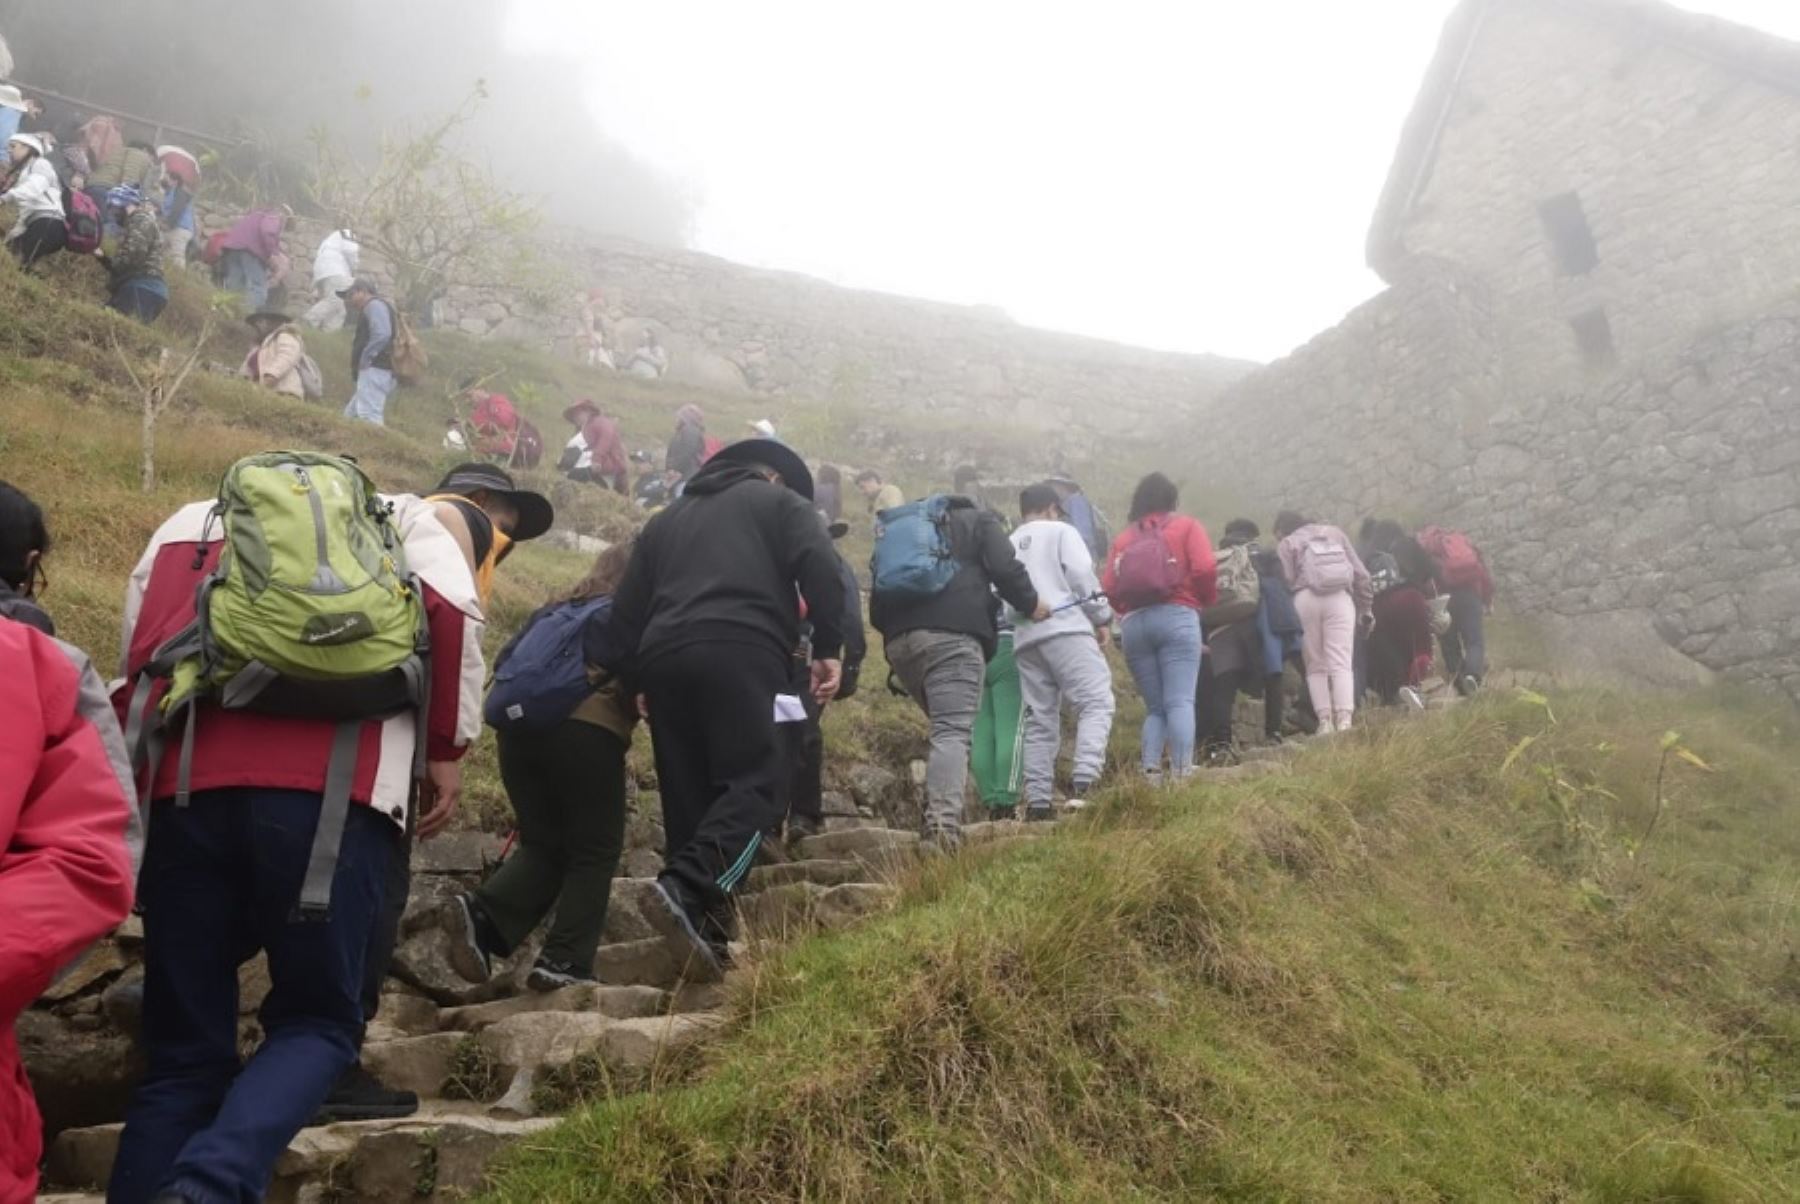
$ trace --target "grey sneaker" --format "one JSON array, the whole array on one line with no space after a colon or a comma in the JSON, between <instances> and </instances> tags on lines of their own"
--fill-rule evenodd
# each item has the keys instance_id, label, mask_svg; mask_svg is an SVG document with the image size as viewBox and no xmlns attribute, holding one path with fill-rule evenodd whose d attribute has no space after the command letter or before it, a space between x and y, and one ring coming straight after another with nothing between
<instances>
[{"instance_id":1,"label":"grey sneaker","mask_svg":"<svg viewBox=\"0 0 1800 1204\"><path fill-rule=\"evenodd\" d=\"M483 941L481 931L482 923L469 894L459 894L451 902L445 914L444 929L449 939L448 957L452 967L462 978L473 984L486 983L492 976L492 958Z\"/></svg>"},{"instance_id":2,"label":"grey sneaker","mask_svg":"<svg viewBox=\"0 0 1800 1204\"><path fill-rule=\"evenodd\" d=\"M1047 802L1028 803L1025 814L1025 820L1030 823L1047 822L1054 822L1055 814L1052 804Z\"/></svg>"},{"instance_id":3,"label":"grey sneaker","mask_svg":"<svg viewBox=\"0 0 1800 1204\"><path fill-rule=\"evenodd\" d=\"M1472 674L1464 674L1456 679L1455 688L1458 694L1465 698L1473 696L1479 689L1480 682Z\"/></svg>"},{"instance_id":4,"label":"grey sneaker","mask_svg":"<svg viewBox=\"0 0 1800 1204\"><path fill-rule=\"evenodd\" d=\"M960 831L947 828L928 828L922 835L919 848L922 854L929 856L936 855L953 855L961 849L963 841Z\"/></svg>"},{"instance_id":5,"label":"grey sneaker","mask_svg":"<svg viewBox=\"0 0 1800 1204\"><path fill-rule=\"evenodd\" d=\"M1398 692L1402 704L1409 709L1415 711L1422 711L1426 708L1424 701L1418 690L1409 686L1402 686Z\"/></svg>"},{"instance_id":6,"label":"grey sneaker","mask_svg":"<svg viewBox=\"0 0 1800 1204\"><path fill-rule=\"evenodd\" d=\"M677 887L672 888L659 877L653 883L643 916L663 938L684 978L692 982L716 982L722 978L725 968L717 950L701 933L696 915L690 912Z\"/></svg>"},{"instance_id":7,"label":"grey sneaker","mask_svg":"<svg viewBox=\"0 0 1800 1204\"><path fill-rule=\"evenodd\" d=\"M526 988L539 993L547 993L576 985L595 985L598 981L590 967L584 967L576 963L549 960L539 957L526 978Z\"/></svg>"}]
</instances>

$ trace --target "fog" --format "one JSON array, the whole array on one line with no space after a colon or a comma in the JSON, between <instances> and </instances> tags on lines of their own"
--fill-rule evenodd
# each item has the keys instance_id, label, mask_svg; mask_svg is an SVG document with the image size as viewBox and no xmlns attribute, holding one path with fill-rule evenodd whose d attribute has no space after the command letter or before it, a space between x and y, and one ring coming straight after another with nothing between
<instances>
[{"instance_id":1,"label":"fog","mask_svg":"<svg viewBox=\"0 0 1800 1204\"><path fill-rule=\"evenodd\" d=\"M321 124L346 144L366 148L382 126L442 114L459 104L482 79L490 96L469 128L466 149L505 175L512 189L541 199L550 220L656 243L685 244L695 207L679 181L610 139L582 98L583 85L564 60L504 50L505 5L434 0L312 0L284 5L260 0L0 0L0 32L10 45L17 81L221 137L252 135L303 161L310 157L306 131Z\"/></svg>"}]
</instances>

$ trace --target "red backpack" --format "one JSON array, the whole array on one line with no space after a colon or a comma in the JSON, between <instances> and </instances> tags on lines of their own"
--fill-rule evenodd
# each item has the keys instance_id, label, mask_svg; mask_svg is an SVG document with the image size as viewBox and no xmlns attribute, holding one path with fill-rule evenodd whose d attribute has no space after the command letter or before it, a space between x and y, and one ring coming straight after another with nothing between
<instances>
[{"instance_id":1,"label":"red backpack","mask_svg":"<svg viewBox=\"0 0 1800 1204\"><path fill-rule=\"evenodd\" d=\"M91 254L100 249L103 237L103 221L100 209L91 196L83 190L65 190L66 218L66 251L77 254Z\"/></svg>"},{"instance_id":2,"label":"red backpack","mask_svg":"<svg viewBox=\"0 0 1800 1204\"><path fill-rule=\"evenodd\" d=\"M1136 610L1168 602L1182 587L1186 575L1181 561L1169 547L1163 533L1171 519L1165 516L1159 519L1146 519L1133 524L1125 541L1114 559L1111 600L1125 610Z\"/></svg>"},{"instance_id":3,"label":"red backpack","mask_svg":"<svg viewBox=\"0 0 1800 1204\"><path fill-rule=\"evenodd\" d=\"M703 449L700 463L703 465L712 459L724 446L723 441L713 436L706 436L703 440Z\"/></svg>"},{"instance_id":4,"label":"red backpack","mask_svg":"<svg viewBox=\"0 0 1800 1204\"><path fill-rule=\"evenodd\" d=\"M1479 552L1465 533L1428 525L1418 533L1417 540L1433 560L1439 584L1448 589L1478 588L1486 575Z\"/></svg>"}]
</instances>

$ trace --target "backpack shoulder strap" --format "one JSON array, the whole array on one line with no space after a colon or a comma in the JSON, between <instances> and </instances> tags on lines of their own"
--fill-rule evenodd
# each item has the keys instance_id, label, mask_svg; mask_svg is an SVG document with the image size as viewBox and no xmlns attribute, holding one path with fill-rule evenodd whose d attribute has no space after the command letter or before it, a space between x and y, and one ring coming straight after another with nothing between
<instances>
[{"instance_id":1,"label":"backpack shoulder strap","mask_svg":"<svg viewBox=\"0 0 1800 1204\"><path fill-rule=\"evenodd\" d=\"M334 732L316 829L297 905L295 918L302 921L323 921L328 917L333 882L349 808L362 726L361 720L341 722Z\"/></svg>"}]
</instances>

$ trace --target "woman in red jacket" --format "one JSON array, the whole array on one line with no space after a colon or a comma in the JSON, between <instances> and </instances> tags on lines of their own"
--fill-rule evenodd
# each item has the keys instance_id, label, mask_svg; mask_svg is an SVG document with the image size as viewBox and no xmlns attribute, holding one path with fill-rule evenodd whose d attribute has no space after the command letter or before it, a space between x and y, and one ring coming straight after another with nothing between
<instances>
[{"instance_id":1,"label":"woman in red jacket","mask_svg":"<svg viewBox=\"0 0 1800 1204\"><path fill-rule=\"evenodd\" d=\"M1161 780L1165 754L1172 778L1183 778L1193 769L1196 690L1203 646L1199 611L1216 600L1216 561L1205 527L1192 518L1175 512L1179 499L1177 487L1162 473L1152 473L1137 484L1130 512L1130 523L1111 545L1102 580L1114 610L1122 614L1124 652L1133 677L1147 706L1140 752L1143 771L1153 780Z\"/></svg>"},{"instance_id":2,"label":"woman in red jacket","mask_svg":"<svg viewBox=\"0 0 1800 1204\"><path fill-rule=\"evenodd\" d=\"M23 1204L35 1198L42 1125L14 1037L15 1020L51 982L57 971L125 918L132 901L132 859L127 844L129 774L122 737L98 676L80 653L21 623L0 618L0 665L6 665L8 687L0 692L0 1096L0 1204Z\"/></svg>"}]
</instances>

